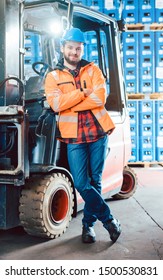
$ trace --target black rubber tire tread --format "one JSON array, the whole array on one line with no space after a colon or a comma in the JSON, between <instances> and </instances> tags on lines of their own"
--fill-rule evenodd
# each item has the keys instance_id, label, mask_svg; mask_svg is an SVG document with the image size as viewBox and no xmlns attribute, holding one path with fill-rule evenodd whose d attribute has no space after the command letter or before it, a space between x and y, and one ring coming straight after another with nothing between
<instances>
[{"instance_id":1,"label":"black rubber tire tread","mask_svg":"<svg viewBox=\"0 0 163 280\"><path fill-rule=\"evenodd\" d=\"M63 234L67 229L72 218L74 203L74 198L73 189L69 180L68 177L61 173L55 173L51 175L46 175L42 178L40 178L40 175L35 177L30 178L28 182L22 190L21 197L20 196L19 216L21 224L26 232L31 235L35 236L39 236L45 238L56 238ZM46 214L45 207L48 209L47 204L47 200L51 200L49 199L47 194L49 187L52 195L53 191L53 185L54 183L54 192L56 189L58 184L63 184L63 189L68 192L69 200L69 208L68 213L65 219L62 224L56 225L54 223L50 222L49 213Z\"/></svg>"},{"instance_id":2,"label":"black rubber tire tread","mask_svg":"<svg viewBox=\"0 0 163 280\"><path fill-rule=\"evenodd\" d=\"M122 173L129 173L130 177L131 175L133 179L133 183L134 183L130 192L125 193L120 191L120 192L114 195L113 198L118 199L126 199L132 197L133 195L136 191L138 183L137 175L136 174L132 168L128 166L125 166L124 168L124 172Z\"/></svg>"}]
</instances>

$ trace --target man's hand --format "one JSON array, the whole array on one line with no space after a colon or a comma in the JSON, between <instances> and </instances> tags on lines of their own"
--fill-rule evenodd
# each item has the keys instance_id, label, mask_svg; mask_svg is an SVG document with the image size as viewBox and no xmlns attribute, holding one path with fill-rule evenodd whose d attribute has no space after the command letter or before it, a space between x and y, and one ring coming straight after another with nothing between
<instances>
[{"instance_id":1,"label":"man's hand","mask_svg":"<svg viewBox=\"0 0 163 280\"><path fill-rule=\"evenodd\" d=\"M85 97L89 96L93 91L94 90L89 88L85 88L83 89L84 95Z\"/></svg>"}]
</instances>

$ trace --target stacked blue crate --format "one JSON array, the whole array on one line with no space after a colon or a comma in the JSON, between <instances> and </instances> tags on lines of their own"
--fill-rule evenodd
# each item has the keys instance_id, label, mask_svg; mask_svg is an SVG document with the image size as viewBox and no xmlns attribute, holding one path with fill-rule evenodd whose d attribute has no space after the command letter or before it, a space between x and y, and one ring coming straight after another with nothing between
<instances>
[{"instance_id":1,"label":"stacked blue crate","mask_svg":"<svg viewBox=\"0 0 163 280\"><path fill-rule=\"evenodd\" d=\"M84 34L85 42L84 49L84 53L82 58L86 60L89 60L89 38L87 34L87 33Z\"/></svg>"},{"instance_id":2,"label":"stacked blue crate","mask_svg":"<svg viewBox=\"0 0 163 280\"><path fill-rule=\"evenodd\" d=\"M159 23L163 23L163 1L159 0L155 0L155 22Z\"/></svg>"},{"instance_id":3,"label":"stacked blue crate","mask_svg":"<svg viewBox=\"0 0 163 280\"><path fill-rule=\"evenodd\" d=\"M104 1L98 0L87 0L87 6L97 11L102 12L103 12L104 8Z\"/></svg>"},{"instance_id":4,"label":"stacked blue crate","mask_svg":"<svg viewBox=\"0 0 163 280\"><path fill-rule=\"evenodd\" d=\"M139 153L138 146L139 148L138 133L138 113L137 115L138 109L138 101L136 100L128 100L128 107L130 120L130 124L131 140L132 149L131 152L131 157L129 161L130 162L135 162L139 161Z\"/></svg>"},{"instance_id":5,"label":"stacked blue crate","mask_svg":"<svg viewBox=\"0 0 163 280\"><path fill-rule=\"evenodd\" d=\"M104 7L103 12L109 16L117 20L120 20L121 18L121 0L110 0L112 1L105 0L104 3Z\"/></svg>"},{"instance_id":6,"label":"stacked blue crate","mask_svg":"<svg viewBox=\"0 0 163 280\"><path fill-rule=\"evenodd\" d=\"M152 31L148 31L146 32L141 32L140 31L138 40L139 40L139 87L139 91L144 94L149 94L154 92L155 90L155 74L154 55L154 32Z\"/></svg>"},{"instance_id":7,"label":"stacked blue crate","mask_svg":"<svg viewBox=\"0 0 163 280\"><path fill-rule=\"evenodd\" d=\"M98 63L98 56L97 45L97 41L96 36L94 32L89 32L89 34L87 34L87 43L88 41L87 47L88 59L89 61L93 61L94 63Z\"/></svg>"},{"instance_id":8,"label":"stacked blue crate","mask_svg":"<svg viewBox=\"0 0 163 280\"><path fill-rule=\"evenodd\" d=\"M24 44L25 46L25 54L24 59L25 67L27 67L31 68L33 63L37 61L41 61L42 57L41 47L40 40L40 36L31 32L25 32Z\"/></svg>"},{"instance_id":9,"label":"stacked blue crate","mask_svg":"<svg viewBox=\"0 0 163 280\"><path fill-rule=\"evenodd\" d=\"M163 93L163 31L155 31L155 50L156 48L155 56L155 60L156 68L155 66L156 72L155 77L157 78L155 79L156 87L155 92L159 93Z\"/></svg>"},{"instance_id":10,"label":"stacked blue crate","mask_svg":"<svg viewBox=\"0 0 163 280\"><path fill-rule=\"evenodd\" d=\"M163 101L161 100L156 100L155 103L156 119L156 160L158 161L162 161L163 163Z\"/></svg>"},{"instance_id":11,"label":"stacked blue crate","mask_svg":"<svg viewBox=\"0 0 163 280\"><path fill-rule=\"evenodd\" d=\"M86 5L87 5L87 0L72 0L72 2L79 4Z\"/></svg>"},{"instance_id":12,"label":"stacked blue crate","mask_svg":"<svg viewBox=\"0 0 163 280\"><path fill-rule=\"evenodd\" d=\"M151 100L142 100L140 101L139 102L139 157L140 161L155 161L156 157L155 156L155 101Z\"/></svg>"},{"instance_id":13,"label":"stacked blue crate","mask_svg":"<svg viewBox=\"0 0 163 280\"><path fill-rule=\"evenodd\" d=\"M126 23L127 24L134 24L138 23L138 4L137 0L123 0L123 9L122 16Z\"/></svg>"},{"instance_id":14,"label":"stacked blue crate","mask_svg":"<svg viewBox=\"0 0 163 280\"><path fill-rule=\"evenodd\" d=\"M138 78L137 80L138 74L138 32L130 31L132 32L124 32L122 33L123 49L123 60L124 72L126 87L126 92L129 93L138 93Z\"/></svg>"},{"instance_id":15,"label":"stacked blue crate","mask_svg":"<svg viewBox=\"0 0 163 280\"><path fill-rule=\"evenodd\" d=\"M155 23L155 0L139 0L138 5L139 9L138 18L139 22L140 22L145 25L148 25L153 23L154 21Z\"/></svg>"}]
</instances>

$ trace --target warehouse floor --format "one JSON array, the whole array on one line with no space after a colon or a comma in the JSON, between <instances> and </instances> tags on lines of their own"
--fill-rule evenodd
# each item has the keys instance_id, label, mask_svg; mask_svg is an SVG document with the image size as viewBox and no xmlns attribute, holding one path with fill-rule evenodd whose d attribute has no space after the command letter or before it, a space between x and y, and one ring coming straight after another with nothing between
<instances>
[{"instance_id":1,"label":"warehouse floor","mask_svg":"<svg viewBox=\"0 0 163 280\"><path fill-rule=\"evenodd\" d=\"M110 241L109 236L106 231L99 222L96 224L95 229L97 236L97 241L93 244L81 244L81 225L82 213L79 213L77 217L73 219L66 233L56 240L46 240L30 236L25 233L22 228L18 228L6 231L0 231L0 260L7 260L60 260L58 259L67 260L75 259L78 260L88 259L103 260L163 260L163 167L159 166L153 166L155 167L134 168L138 176L139 186L134 196L130 199L118 201L108 201L109 204L115 217L119 218L121 222L123 231L118 241L114 244Z\"/></svg>"}]
</instances>

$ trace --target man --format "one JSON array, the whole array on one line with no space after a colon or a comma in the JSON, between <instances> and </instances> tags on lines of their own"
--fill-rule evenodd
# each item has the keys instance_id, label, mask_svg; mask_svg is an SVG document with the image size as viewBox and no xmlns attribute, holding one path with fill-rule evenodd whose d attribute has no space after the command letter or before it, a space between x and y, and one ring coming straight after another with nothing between
<instances>
[{"instance_id":1,"label":"man","mask_svg":"<svg viewBox=\"0 0 163 280\"><path fill-rule=\"evenodd\" d=\"M82 233L82 239L83 243L91 243L95 242L96 235L93 227L97 219L103 223L104 228L109 232L111 240L115 243L121 232L121 227L119 221L113 218L108 206L101 196L101 186L102 174L108 143L108 135L114 130L114 125L104 106L106 99L106 94L105 81L101 71L95 64L82 59L85 41L84 36L80 29L76 28L72 28L63 35L61 42L61 51L63 55L63 59L59 62L54 70L46 76L45 89L48 103L54 111L59 113L58 127L60 132L60 141L67 143L67 151L70 170L74 180L75 187L79 192L85 203L82 222L83 226Z\"/></svg>"}]
</instances>

